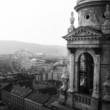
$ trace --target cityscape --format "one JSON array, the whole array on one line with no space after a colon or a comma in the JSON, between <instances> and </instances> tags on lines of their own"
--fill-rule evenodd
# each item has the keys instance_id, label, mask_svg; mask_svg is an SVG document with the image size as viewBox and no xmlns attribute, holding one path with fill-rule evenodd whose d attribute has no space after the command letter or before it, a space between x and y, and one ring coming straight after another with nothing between
<instances>
[{"instance_id":1,"label":"cityscape","mask_svg":"<svg viewBox=\"0 0 110 110\"><path fill-rule=\"evenodd\" d=\"M18 49L5 54L0 54L0 110L109 110L110 108L110 0L77 0L74 8L78 15L78 27L75 27L75 20L76 18L73 10L70 13L70 25L66 34L61 38L67 42L67 46L49 46L45 45L43 46L39 45L16 42L17 46L12 46L12 41L9 47L7 41L7 47L8 47L5 51L9 49L10 46L15 47ZM2 45L1 47L6 47ZM31 46L29 49L29 45Z\"/></svg>"},{"instance_id":2,"label":"cityscape","mask_svg":"<svg viewBox=\"0 0 110 110\"><path fill-rule=\"evenodd\" d=\"M0 78L1 86L0 84L1 90L1 99L2 99L0 103L1 105L1 109L3 105L5 108L3 109L16 110L25 110L23 109L30 110L42 110L40 109L50 110L51 108L51 103L58 100L58 96L59 92L58 91L60 88L62 84L61 81L61 77L65 68L67 67L67 57L65 56L60 57L50 56L46 56L45 54L41 53L35 54L37 55L32 54L32 52L25 50L21 50L16 52L13 54L0 55ZM5 101L5 105L4 103Z\"/></svg>"}]
</instances>

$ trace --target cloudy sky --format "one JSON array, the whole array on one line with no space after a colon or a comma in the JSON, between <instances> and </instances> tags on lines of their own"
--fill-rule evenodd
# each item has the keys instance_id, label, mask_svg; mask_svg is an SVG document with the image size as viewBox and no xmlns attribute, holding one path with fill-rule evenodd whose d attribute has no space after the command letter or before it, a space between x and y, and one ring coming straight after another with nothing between
<instances>
[{"instance_id":1,"label":"cloudy sky","mask_svg":"<svg viewBox=\"0 0 110 110\"><path fill-rule=\"evenodd\" d=\"M74 7L76 4L76 0L0 0L0 40L13 40L27 42L42 44L55 45L66 45L66 41L61 37L67 34L67 29L70 25L70 21L69 21L71 13L74 9ZM75 26L77 26L77 20L75 22ZM75 18L77 19L77 15L75 13Z\"/></svg>"}]
</instances>

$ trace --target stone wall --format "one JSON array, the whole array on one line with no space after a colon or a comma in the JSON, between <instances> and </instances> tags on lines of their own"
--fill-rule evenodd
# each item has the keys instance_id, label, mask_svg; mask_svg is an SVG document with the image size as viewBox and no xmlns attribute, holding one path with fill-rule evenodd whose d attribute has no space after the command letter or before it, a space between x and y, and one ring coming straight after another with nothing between
<instances>
[{"instance_id":1,"label":"stone wall","mask_svg":"<svg viewBox=\"0 0 110 110\"><path fill-rule=\"evenodd\" d=\"M101 71L100 69L101 73L101 84L102 98L104 95L104 86L103 85L106 80L106 77L109 73L110 75L110 46L108 45L104 46L102 46L101 57Z\"/></svg>"},{"instance_id":2,"label":"stone wall","mask_svg":"<svg viewBox=\"0 0 110 110\"><path fill-rule=\"evenodd\" d=\"M79 26L89 26L99 29L101 28L101 24L104 22L105 16L104 18L105 7L86 7L88 8L81 9L78 13L78 18Z\"/></svg>"}]
</instances>

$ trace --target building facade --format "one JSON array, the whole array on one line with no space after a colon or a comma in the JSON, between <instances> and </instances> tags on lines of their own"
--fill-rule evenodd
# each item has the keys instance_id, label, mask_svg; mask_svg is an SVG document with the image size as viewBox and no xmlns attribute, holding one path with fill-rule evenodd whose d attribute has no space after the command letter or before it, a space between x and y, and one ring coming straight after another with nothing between
<instances>
[{"instance_id":1,"label":"building facade","mask_svg":"<svg viewBox=\"0 0 110 110\"><path fill-rule=\"evenodd\" d=\"M74 28L74 18L73 13L72 11L70 21L71 25L69 29L68 28L68 33L67 35L63 37L66 41L67 39L68 57L69 63L68 67L69 73L69 82L67 77L63 76L63 85L61 89L60 88L60 93L59 102L52 105L58 110L62 109L58 107L63 104L62 110L67 107L72 109L85 110L109 110L110 106L110 7L109 9L110 0L78 0L75 9L78 13L78 20L79 24L78 28Z\"/></svg>"}]
</instances>

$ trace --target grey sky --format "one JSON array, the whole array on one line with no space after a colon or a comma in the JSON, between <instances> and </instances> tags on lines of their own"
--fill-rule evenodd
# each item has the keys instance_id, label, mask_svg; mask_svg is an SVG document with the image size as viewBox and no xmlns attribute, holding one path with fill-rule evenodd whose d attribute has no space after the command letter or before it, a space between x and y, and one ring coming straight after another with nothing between
<instances>
[{"instance_id":1,"label":"grey sky","mask_svg":"<svg viewBox=\"0 0 110 110\"><path fill-rule=\"evenodd\" d=\"M69 22L71 11L73 11L74 7L76 3L76 0L0 0L0 40L14 40L27 42L31 42L40 44L57 45L66 45L66 41L60 36L63 36L67 34L67 29L70 25L70 20ZM75 21L75 25L77 25L77 21Z\"/></svg>"}]
</instances>

